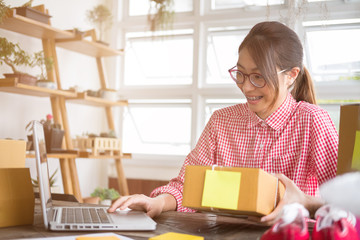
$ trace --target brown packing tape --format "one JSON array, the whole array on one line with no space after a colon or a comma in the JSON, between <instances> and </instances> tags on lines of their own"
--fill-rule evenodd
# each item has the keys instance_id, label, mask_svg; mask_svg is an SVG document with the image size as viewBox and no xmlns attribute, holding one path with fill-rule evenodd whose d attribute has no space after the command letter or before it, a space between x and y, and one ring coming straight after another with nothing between
<instances>
[{"instance_id":1,"label":"brown packing tape","mask_svg":"<svg viewBox=\"0 0 360 240\"><path fill-rule=\"evenodd\" d=\"M30 176L30 172L28 168L0 168L0 227L6 227L10 226L31 224L33 223L34 211L35 200Z\"/></svg>"},{"instance_id":2,"label":"brown packing tape","mask_svg":"<svg viewBox=\"0 0 360 240\"><path fill-rule=\"evenodd\" d=\"M237 210L219 209L213 209L213 211L225 213L260 216L269 214L274 208L274 206L284 194L284 187L282 183L278 184L277 182L277 178L270 174L260 169L250 168L220 167L215 167L215 170L226 171L236 171L241 172L241 180L239 197ZM210 166L187 166L185 172L185 176L183 196L183 206L206 211L211 211L211 208L201 206L203 189L206 170L213 168ZM277 186L280 190L276 190Z\"/></svg>"}]
</instances>

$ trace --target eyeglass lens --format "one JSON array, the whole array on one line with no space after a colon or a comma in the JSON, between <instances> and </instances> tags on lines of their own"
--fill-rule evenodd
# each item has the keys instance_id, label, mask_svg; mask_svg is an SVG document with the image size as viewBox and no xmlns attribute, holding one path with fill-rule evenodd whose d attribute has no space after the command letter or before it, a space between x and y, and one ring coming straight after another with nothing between
<instances>
[{"instance_id":1,"label":"eyeglass lens","mask_svg":"<svg viewBox=\"0 0 360 240\"><path fill-rule=\"evenodd\" d=\"M231 74L234 80L239 84L240 84L244 83L245 79L246 76L248 76L250 81L254 86L259 87L263 87L266 83L266 82L263 76L259 74L254 73L247 75L245 75L241 72L238 70L234 70L236 71L232 71Z\"/></svg>"}]
</instances>

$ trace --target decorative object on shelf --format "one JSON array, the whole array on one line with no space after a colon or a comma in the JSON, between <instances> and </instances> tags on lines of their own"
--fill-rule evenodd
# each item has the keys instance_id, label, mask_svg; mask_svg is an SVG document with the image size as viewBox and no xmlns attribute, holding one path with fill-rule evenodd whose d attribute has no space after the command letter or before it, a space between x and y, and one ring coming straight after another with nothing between
<instances>
[{"instance_id":1,"label":"decorative object on shelf","mask_svg":"<svg viewBox=\"0 0 360 240\"><path fill-rule=\"evenodd\" d=\"M56 169L51 175L49 178L50 185L51 191L51 193L59 193L59 187L57 186L55 186L56 178L56 174L58 171L58 169ZM34 192L39 192L39 188L38 179L31 178L33 189L34 187Z\"/></svg>"},{"instance_id":2,"label":"decorative object on shelf","mask_svg":"<svg viewBox=\"0 0 360 240\"><path fill-rule=\"evenodd\" d=\"M34 55L33 59L32 66L37 66L40 68L41 72L39 76L39 80L37 80L36 85L40 87L43 87L51 89L56 89L56 83L48 79L48 73L52 71L53 65L53 59L48 57L45 57L43 51L38 51L40 52L35 52Z\"/></svg>"},{"instance_id":3,"label":"decorative object on shelf","mask_svg":"<svg viewBox=\"0 0 360 240\"><path fill-rule=\"evenodd\" d=\"M32 1L34 0L31 0L27 2L20 7L16 7L15 10L16 10L16 14L35 20L46 24L49 24L49 20L51 17L51 16L47 14L45 9L44 5L41 5L32 7Z\"/></svg>"},{"instance_id":4,"label":"decorative object on shelf","mask_svg":"<svg viewBox=\"0 0 360 240\"><path fill-rule=\"evenodd\" d=\"M41 72L39 78L39 80L47 80L47 73L51 71L52 71L53 63L53 59L50 57L45 57L43 51L38 51L40 52L35 52L34 55L32 63L32 66L37 66L40 68Z\"/></svg>"},{"instance_id":5,"label":"decorative object on shelf","mask_svg":"<svg viewBox=\"0 0 360 240\"><path fill-rule=\"evenodd\" d=\"M31 57L28 53L21 49L21 47L17 44L10 42L5 38L0 38L0 65L5 64L9 66L12 69L13 73L3 74L6 78L17 77L20 83L32 85L36 85L36 77L30 75L25 73L20 72L16 67L21 65L28 66L32 67L32 61Z\"/></svg>"},{"instance_id":6,"label":"decorative object on shelf","mask_svg":"<svg viewBox=\"0 0 360 240\"><path fill-rule=\"evenodd\" d=\"M96 97L98 97L98 91L91 90L87 90L86 92L87 96Z\"/></svg>"},{"instance_id":7,"label":"decorative object on shelf","mask_svg":"<svg viewBox=\"0 0 360 240\"><path fill-rule=\"evenodd\" d=\"M64 130L61 129L61 125L53 122L53 117L50 113L46 115L46 120L43 119L39 122L43 125L45 138L46 148L47 153L55 152L58 151L62 150L61 147L64 134ZM29 132L32 128L32 121L27 124L26 128ZM32 141L32 135L28 135L28 141ZM31 145L30 150L33 149L33 145L32 147Z\"/></svg>"},{"instance_id":8,"label":"decorative object on shelf","mask_svg":"<svg viewBox=\"0 0 360 240\"><path fill-rule=\"evenodd\" d=\"M87 11L86 16L87 20L97 29L99 35L99 39L98 39L100 43L103 43L103 38L106 30L111 27L112 23L112 16L111 12L105 5L101 4L99 4L92 9Z\"/></svg>"},{"instance_id":9,"label":"decorative object on shelf","mask_svg":"<svg viewBox=\"0 0 360 240\"><path fill-rule=\"evenodd\" d=\"M147 18L150 28L151 31L164 30L168 29L172 27L173 19L175 12L173 11L173 7L174 1L172 0L150 0L150 6Z\"/></svg>"},{"instance_id":10,"label":"decorative object on shelf","mask_svg":"<svg viewBox=\"0 0 360 240\"><path fill-rule=\"evenodd\" d=\"M100 89L98 92L98 97L100 97L107 100L112 101L117 101L118 99L118 94L116 90L114 89L109 89L105 88L107 89Z\"/></svg>"},{"instance_id":11,"label":"decorative object on shelf","mask_svg":"<svg viewBox=\"0 0 360 240\"><path fill-rule=\"evenodd\" d=\"M112 202L112 200L114 200L120 197L120 194L115 189L111 188L112 189L98 187L98 188L95 189L93 193L91 193L91 197L99 197L101 201L100 203L103 205L108 205L110 206Z\"/></svg>"},{"instance_id":12,"label":"decorative object on shelf","mask_svg":"<svg viewBox=\"0 0 360 240\"><path fill-rule=\"evenodd\" d=\"M95 156L108 155L112 155L117 156L121 155L121 140L119 139L107 137L78 137L75 139L73 139L73 144L74 148L87 152L89 149L91 154L91 155Z\"/></svg>"}]
</instances>

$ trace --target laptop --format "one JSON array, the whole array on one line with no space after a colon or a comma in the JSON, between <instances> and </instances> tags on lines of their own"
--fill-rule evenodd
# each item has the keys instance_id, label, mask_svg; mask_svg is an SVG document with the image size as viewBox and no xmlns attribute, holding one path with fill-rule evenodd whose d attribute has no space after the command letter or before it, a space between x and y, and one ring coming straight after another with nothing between
<instances>
[{"instance_id":1,"label":"laptop","mask_svg":"<svg viewBox=\"0 0 360 240\"><path fill-rule=\"evenodd\" d=\"M142 211L128 210L122 211L118 210L113 213L107 213L107 207L94 206L60 207L53 206L52 201L50 187L49 175L46 148L44 133L42 124L37 121L33 121L33 135L35 155L39 186L39 191L41 206L45 228L54 231L103 231L107 230L112 231L135 231L156 230L156 222L154 221Z\"/></svg>"}]
</instances>

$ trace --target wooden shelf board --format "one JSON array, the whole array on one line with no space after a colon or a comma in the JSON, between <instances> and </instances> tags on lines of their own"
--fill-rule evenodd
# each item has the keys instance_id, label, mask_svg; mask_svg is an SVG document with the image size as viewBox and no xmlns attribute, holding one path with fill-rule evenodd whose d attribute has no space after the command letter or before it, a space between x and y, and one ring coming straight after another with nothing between
<instances>
[{"instance_id":1,"label":"wooden shelf board","mask_svg":"<svg viewBox=\"0 0 360 240\"><path fill-rule=\"evenodd\" d=\"M71 39L56 39L56 46L69 50L80 53L90 56L94 57L98 57L117 56L123 54L123 50L116 50L109 47L105 45L95 42L84 39L79 39L75 37Z\"/></svg>"},{"instance_id":2,"label":"wooden shelf board","mask_svg":"<svg viewBox=\"0 0 360 240\"><path fill-rule=\"evenodd\" d=\"M47 154L47 157L50 158L77 158L78 156L78 154L62 153L51 153ZM26 153L26 158L35 158L35 154L28 153L27 155Z\"/></svg>"},{"instance_id":3,"label":"wooden shelf board","mask_svg":"<svg viewBox=\"0 0 360 240\"><path fill-rule=\"evenodd\" d=\"M79 158L83 158L98 159L120 159L118 158L125 159L131 159L132 157L133 156L129 153L123 153L123 154L119 156L120 155L94 155L89 152L81 151L79 153Z\"/></svg>"},{"instance_id":4,"label":"wooden shelf board","mask_svg":"<svg viewBox=\"0 0 360 240\"><path fill-rule=\"evenodd\" d=\"M55 39L56 46L93 57L98 57L115 56L120 55L124 52L121 50L115 50L105 45L95 42L84 39L80 39L72 32L55 28L50 25L25 17L16 14L14 9L12 12L9 12L9 17L5 18L2 24L0 24L0 28L2 28L14 32L41 39Z\"/></svg>"},{"instance_id":5,"label":"wooden shelf board","mask_svg":"<svg viewBox=\"0 0 360 240\"><path fill-rule=\"evenodd\" d=\"M9 17L5 18L2 24L0 24L0 28L2 28L10 31L15 32L29 36L42 39L43 38L57 39L61 39L72 38L75 34L63 30L57 29L47 24L25 17L15 14L16 10L11 11L13 12L9 12Z\"/></svg>"},{"instance_id":6,"label":"wooden shelf board","mask_svg":"<svg viewBox=\"0 0 360 240\"><path fill-rule=\"evenodd\" d=\"M104 107L109 106L109 107L114 106L126 106L128 105L128 101L126 100L121 100L116 102L107 100L102 98L95 97L89 96L84 92L79 92L81 93L78 93L76 98L69 98L67 101L75 103L87 105L100 107Z\"/></svg>"},{"instance_id":7,"label":"wooden shelf board","mask_svg":"<svg viewBox=\"0 0 360 240\"><path fill-rule=\"evenodd\" d=\"M4 79L0 79L0 91L3 92L13 93L26 95L42 97L57 96L72 97L76 97L76 92L67 91L63 90L58 90L50 89L42 87L35 86L19 83L18 82L17 78L6 78Z\"/></svg>"}]
</instances>

